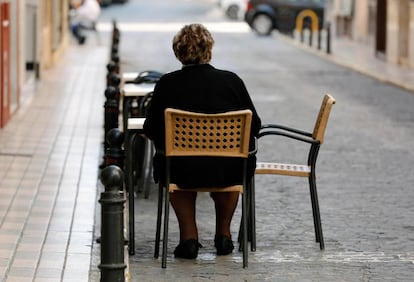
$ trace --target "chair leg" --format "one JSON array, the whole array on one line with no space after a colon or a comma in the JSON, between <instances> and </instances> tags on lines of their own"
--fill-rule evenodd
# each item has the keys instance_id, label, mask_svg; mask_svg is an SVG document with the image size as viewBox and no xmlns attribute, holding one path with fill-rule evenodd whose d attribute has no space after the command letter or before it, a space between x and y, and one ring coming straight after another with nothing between
<instances>
[{"instance_id":1,"label":"chair leg","mask_svg":"<svg viewBox=\"0 0 414 282\"><path fill-rule=\"evenodd\" d=\"M316 184L315 174L311 173L309 177L310 193L311 197L312 209L314 221L315 232L316 242L319 242L320 246L320 249L323 250L324 248L324 243L320 213L318 199Z\"/></svg>"},{"instance_id":2,"label":"chair leg","mask_svg":"<svg viewBox=\"0 0 414 282\"><path fill-rule=\"evenodd\" d=\"M254 252L256 251L256 224L255 205L255 181L254 176L253 176L250 183L249 203L250 213L250 223L249 223L251 235L251 251Z\"/></svg>"},{"instance_id":3,"label":"chair leg","mask_svg":"<svg viewBox=\"0 0 414 282\"><path fill-rule=\"evenodd\" d=\"M127 177L128 205L128 209L129 215L128 213L129 227L129 234L128 251L130 255L135 255L135 232L134 201L134 197L133 178L133 174L132 176L133 170L132 166L133 160L131 154L128 154L127 165L126 169ZM132 149L134 145L136 136L134 134L130 139L125 141L128 143L129 148L128 150Z\"/></svg>"},{"instance_id":4,"label":"chair leg","mask_svg":"<svg viewBox=\"0 0 414 282\"><path fill-rule=\"evenodd\" d=\"M145 163L146 169L144 174L143 175L145 176L143 176L145 180L144 183L144 195L145 199L148 199L149 197L150 189L151 187L150 182L151 184L152 170L152 160L154 152L153 144L152 144L151 140L148 139L147 141L146 158L146 165Z\"/></svg>"},{"instance_id":5,"label":"chair leg","mask_svg":"<svg viewBox=\"0 0 414 282\"><path fill-rule=\"evenodd\" d=\"M160 181L159 185L158 202L157 218L156 229L155 247L154 254L154 258L158 258L159 256L160 237L161 233L162 210L163 202L163 187Z\"/></svg>"},{"instance_id":6,"label":"chair leg","mask_svg":"<svg viewBox=\"0 0 414 282\"><path fill-rule=\"evenodd\" d=\"M144 197L146 200L149 196L149 189L147 189L147 173L149 160L148 159L148 147L149 143L147 138L146 137L143 141L141 155L142 153L142 158L141 160L142 164L140 168L141 170L139 180L139 190L144 192Z\"/></svg>"},{"instance_id":7,"label":"chair leg","mask_svg":"<svg viewBox=\"0 0 414 282\"><path fill-rule=\"evenodd\" d=\"M134 161L135 165L134 169L135 173L134 176L134 180L135 192L140 193L138 192L142 192L143 188L143 181L142 183L144 165L145 159L145 146L146 140L145 138L141 136L137 136L137 138L136 143L134 147L135 151L134 154L135 158Z\"/></svg>"},{"instance_id":8,"label":"chair leg","mask_svg":"<svg viewBox=\"0 0 414 282\"><path fill-rule=\"evenodd\" d=\"M165 189L165 197L164 204L165 204L164 211L164 228L163 233L164 231L163 241L162 260L162 268L166 268L167 266L167 250L168 237L168 233L169 213L169 192L168 188L169 184L167 182Z\"/></svg>"},{"instance_id":9,"label":"chair leg","mask_svg":"<svg viewBox=\"0 0 414 282\"><path fill-rule=\"evenodd\" d=\"M243 193L242 196L242 222L243 228L242 237L242 241L243 261L243 268L247 268L248 266L248 244L247 221L247 197L246 193Z\"/></svg>"},{"instance_id":10,"label":"chair leg","mask_svg":"<svg viewBox=\"0 0 414 282\"><path fill-rule=\"evenodd\" d=\"M239 252L243 251L243 220L244 222L243 216L243 212L242 215L240 219L239 232L237 237L237 241L239 244ZM249 225L249 221L247 219L247 225Z\"/></svg>"},{"instance_id":11,"label":"chair leg","mask_svg":"<svg viewBox=\"0 0 414 282\"><path fill-rule=\"evenodd\" d=\"M254 177L253 177L246 192L247 202L246 212L247 216L247 229L248 235L247 239L250 243L251 251L254 252L256 251L256 227L255 204L255 194ZM238 237L239 247L239 251L242 251L243 229L243 214L240 223Z\"/></svg>"}]
</instances>

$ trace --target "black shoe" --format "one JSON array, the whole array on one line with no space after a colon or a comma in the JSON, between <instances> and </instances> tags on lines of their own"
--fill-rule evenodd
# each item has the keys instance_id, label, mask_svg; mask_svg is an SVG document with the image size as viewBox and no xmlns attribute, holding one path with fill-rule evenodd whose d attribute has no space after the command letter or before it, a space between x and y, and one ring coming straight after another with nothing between
<instances>
[{"instance_id":1,"label":"black shoe","mask_svg":"<svg viewBox=\"0 0 414 282\"><path fill-rule=\"evenodd\" d=\"M79 45L83 45L85 43L86 39L86 38L87 37L83 36L79 38L78 41Z\"/></svg>"},{"instance_id":2,"label":"black shoe","mask_svg":"<svg viewBox=\"0 0 414 282\"><path fill-rule=\"evenodd\" d=\"M217 255L227 255L233 252L234 246L232 241L230 237L223 235L216 235L214 241L215 244L214 244L217 250Z\"/></svg>"},{"instance_id":3,"label":"black shoe","mask_svg":"<svg viewBox=\"0 0 414 282\"><path fill-rule=\"evenodd\" d=\"M198 252L199 248L202 248L202 246L197 240L193 239L188 239L190 240L181 241L177 247L175 249L174 253L175 257L180 258L190 259L194 259L198 256Z\"/></svg>"}]
</instances>

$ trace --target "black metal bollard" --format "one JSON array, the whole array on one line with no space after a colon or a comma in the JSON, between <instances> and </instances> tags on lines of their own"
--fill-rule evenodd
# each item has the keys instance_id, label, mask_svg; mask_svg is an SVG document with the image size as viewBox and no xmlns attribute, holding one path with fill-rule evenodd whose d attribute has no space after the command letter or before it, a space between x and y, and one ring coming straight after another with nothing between
<instances>
[{"instance_id":1,"label":"black metal bollard","mask_svg":"<svg viewBox=\"0 0 414 282\"><path fill-rule=\"evenodd\" d=\"M124 204L126 201L123 192L119 191L119 187L122 186L124 176L122 171L119 167L111 165L105 168L101 174L101 181L105 187L105 192L101 193L99 201L101 205L101 260L99 266L98 266L101 272L101 282L125 281L125 272L126 265L124 261L124 237L123 233L124 227Z\"/></svg>"},{"instance_id":2,"label":"black metal bollard","mask_svg":"<svg viewBox=\"0 0 414 282\"><path fill-rule=\"evenodd\" d=\"M105 111L104 123L105 133L105 138L111 128L118 128L119 124L119 97L120 93L118 88L112 86L108 86L105 92L106 101L104 105Z\"/></svg>"},{"instance_id":3,"label":"black metal bollard","mask_svg":"<svg viewBox=\"0 0 414 282\"><path fill-rule=\"evenodd\" d=\"M116 75L120 73L120 67L118 62L113 61L109 61L107 65L106 64L107 74L107 83L109 82L108 80L109 76L114 74Z\"/></svg>"},{"instance_id":4,"label":"black metal bollard","mask_svg":"<svg viewBox=\"0 0 414 282\"><path fill-rule=\"evenodd\" d=\"M106 166L115 165L124 170L124 151L122 148L124 140L124 133L118 128L113 128L107 133L106 140L108 146L105 152L105 162Z\"/></svg>"},{"instance_id":5,"label":"black metal bollard","mask_svg":"<svg viewBox=\"0 0 414 282\"><path fill-rule=\"evenodd\" d=\"M104 147L104 151L105 153L108 147L106 137L109 131L113 128L119 128L119 107L120 93L118 88L109 85L105 91L106 100L104 106L104 136L105 140L103 141ZM100 165L100 169L106 166L106 162L104 158L103 164Z\"/></svg>"},{"instance_id":6,"label":"black metal bollard","mask_svg":"<svg viewBox=\"0 0 414 282\"><path fill-rule=\"evenodd\" d=\"M114 19L113 21L112 38L112 43L111 43L112 45L117 44L119 43L120 39L120 31L118 27L117 23Z\"/></svg>"},{"instance_id":7,"label":"black metal bollard","mask_svg":"<svg viewBox=\"0 0 414 282\"><path fill-rule=\"evenodd\" d=\"M119 75L115 72L116 70L113 72L108 72L107 77L107 86L119 87L121 80Z\"/></svg>"},{"instance_id":8,"label":"black metal bollard","mask_svg":"<svg viewBox=\"0 0 414 282\"><path fill-rule=\"evenodd\" d=\"M321 48L321 42L322 34L321 36L322 31L321 28L318 28L317 37L317 49L320 50Z\"/></svg>"},{"instance_id":9,"label":"black metal bollard","mask_svg":"<svg viewBox=\"0 0 414 282\"><path fill-rule=\"evenodd\" d=\"M311 47L313 44L313 32L312 28L309 28L309 46Z\"/></svg>"},{"instance_id":10,"label":"black metal bollard","mask_svg":"<svg viewBox=\"0 0 414 282\"><path fill-rule=\"evenodd\" d=\"M109 61L107 65L106 66L107 71L106 80L106 85L109 86L114 86L118 87L120 84L121 80L119 75L120 71L119 59L118 57L113 60Z\"/></svg>"},{"instance_id":11,"label":"black metal bollard","mask_svg":"<svg viewBox=\"0 0 414 282\"><path fill-rule=\"evenodd\" d=\"M329 22L326 24L327 36L327 45L326 50L327 54L330 54L331 52L331 25Z\"/></svg>"},{"instance_id":12,"label":"black metal bollard","mask_svg":"<svg viewBox=\"0 0 414 282\"><path fill-rule=\"evenodd\" d=\"M112 46L119 44L120 40L120 33L119 28L118 30L117 28L113 30L112 39L111 47Z\"/></svg>"},{"instance_id":13,"label":"black metal bollard","mask_svg":"<svg viewBox=\"0 0 414 282\"><path fill-rule=\"evenodd\" d=\"M113 45L111 49L110 56L110 60L117 62L119 62L119 54L118 47L119 49L118 45Z\"/></svg>"}]
</instances>

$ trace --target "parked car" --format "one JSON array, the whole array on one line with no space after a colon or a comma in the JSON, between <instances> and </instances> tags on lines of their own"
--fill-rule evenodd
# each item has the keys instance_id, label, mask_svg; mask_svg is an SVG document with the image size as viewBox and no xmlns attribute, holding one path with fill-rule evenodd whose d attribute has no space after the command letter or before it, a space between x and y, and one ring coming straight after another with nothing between
<instances>
[{"instance_id":1,"label":"parked car","mask_svg":"<svg viewBox=\"0 0 414 282\"><path fill-rule=\"evenodd\" d=\"M108 5L112 4L112 0L101 0L99 1L101 6L103 7L110 6Z\"/></svg>"},{"instance_id":2,"label":"parked car","mask_svg":"<svg viewBox=\"0 0 414 282\"><path fill-rule=\"evenodd\" d=\"M97 0L99 1L101 6L104 7L106 7L112 4L120 3L123 4L127 2L129 0Z\"/></svg>"},{"instance_id":3,"label":"parked car","mask_svg":"<svg viewBox=\"0 0 414 282\"><path fill-rule=\"evenodd\" d=\"M243 19L246 11L247 5L247 0L219 0L219 5L223 10L227 16L231 19L235 20L239 19Z\"/></svg>"},{"instance_id":4,"label":"parked car","mask_svg":"<svg viewBox=\"0 0 414 282\"><path fill-rule=\"evenodd\" d=\"M271 35L272 30L276 29L280 32L285 33L292 34L296 26L296 20L299 13L305 10L311 10L317 15L320 29L323 25L323 23L325 4L325 0L249 0L247 6L247 10L245 14L245 20L254 31L261 35ZM310 27L311 21L309 17L304 17L304 27Z\"/></svg>"}]
</instances>

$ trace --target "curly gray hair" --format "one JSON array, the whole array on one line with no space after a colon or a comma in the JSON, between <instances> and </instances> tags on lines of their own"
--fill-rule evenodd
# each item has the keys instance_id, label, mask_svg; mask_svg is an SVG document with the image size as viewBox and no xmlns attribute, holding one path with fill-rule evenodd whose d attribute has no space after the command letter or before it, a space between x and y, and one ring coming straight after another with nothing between
<instances>
[{"instance_id":1,"label":"curly gray hair","mask_svg":"<svg viewBox=\"0 0 414 282\"><path fill-rule=\"evenodd\" d=\"M212 55L212 49L214 41L209 31L201 24L190 24L185 26L173 37L173 50L176 57L183 65L194 64L200 64L209 63L211 59Z\"/></svg>"}]
</instances>

